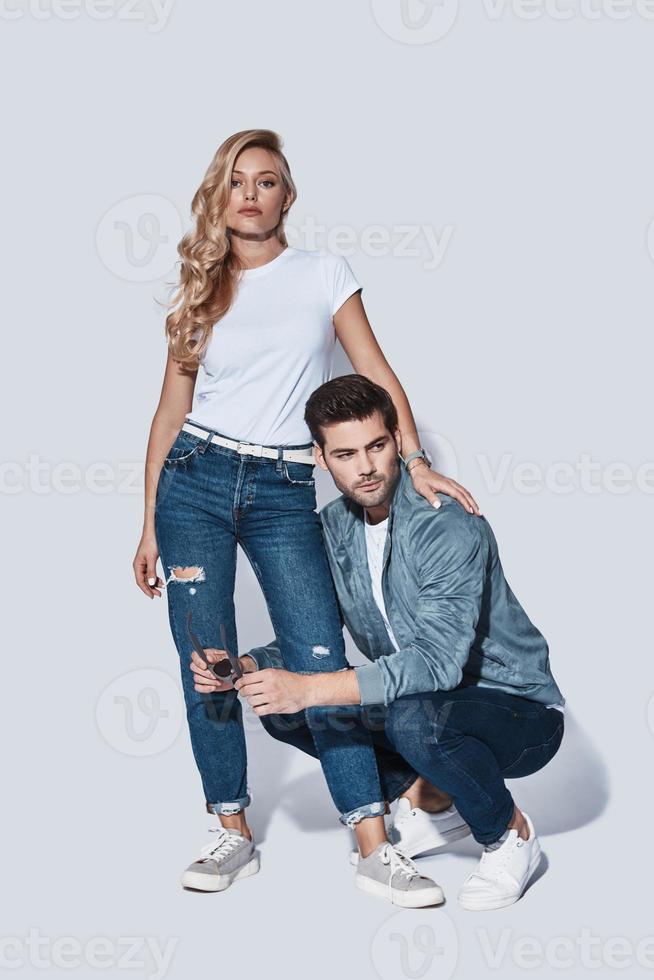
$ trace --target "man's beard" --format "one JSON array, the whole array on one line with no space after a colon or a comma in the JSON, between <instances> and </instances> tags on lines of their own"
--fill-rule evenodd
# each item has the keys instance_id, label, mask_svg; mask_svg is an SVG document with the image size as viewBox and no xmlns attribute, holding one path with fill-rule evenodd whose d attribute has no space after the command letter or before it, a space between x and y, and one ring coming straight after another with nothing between
<instances>
[{"instance_id":1,"label":"man's beard","mask_svg":"<svg viewBox=\"0 0 654 980\"><path fill-rule=\"evenodd\" d=\"M399 463L395 457L390 470L387 474L373 473L365 482L372 483L380 481L379 486L373 491L365 491L357 489L363 481L358 479L356 486L352 487L342 484L332 475L337 488L346 496L363 507L374 507L385 503L393 495L399 474Z\"/></svg>"}]
</instances>

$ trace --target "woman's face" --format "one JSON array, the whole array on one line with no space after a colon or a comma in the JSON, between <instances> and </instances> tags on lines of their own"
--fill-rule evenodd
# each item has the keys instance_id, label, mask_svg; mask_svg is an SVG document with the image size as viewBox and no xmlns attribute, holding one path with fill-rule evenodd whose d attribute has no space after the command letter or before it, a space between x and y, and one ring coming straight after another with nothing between
<instances>
[{"instance_id":1,"label":"woman's face","mask_svg":"<svg viewBox=\"0 0 654 980\"><path fill-rule=\"evenodd\" d=\"M275 159L265 148L251 147L241 152L237 158L232 173L232 184L231 197L227 214L227 224L234 234L247 238L266 238L279 223L282 206L286 203L286 197ZM247 209L252 209L252 213L247 213Z\"/></svg>"}]
</instances>

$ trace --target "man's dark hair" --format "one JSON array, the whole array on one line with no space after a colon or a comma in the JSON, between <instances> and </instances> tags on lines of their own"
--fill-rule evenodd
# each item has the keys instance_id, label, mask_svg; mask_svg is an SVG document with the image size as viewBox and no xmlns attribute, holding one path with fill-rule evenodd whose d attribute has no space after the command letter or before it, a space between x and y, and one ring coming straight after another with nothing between
<instances>
[{"instance_id":1,"label":"man's dark hair","mask_svg":"<svg viewBox=\"0 0 654 980\"><path fill-rule=\"evenodd\" d=\"M382 387L361 374L349 374L332 379L314 390L306 403L304 418L315 442L323 449L325 440L322 427L345 421L368 419L378 409L386 427L392 434L398 424L397 411L389 393Z\"/></svg>"}]
</instances>

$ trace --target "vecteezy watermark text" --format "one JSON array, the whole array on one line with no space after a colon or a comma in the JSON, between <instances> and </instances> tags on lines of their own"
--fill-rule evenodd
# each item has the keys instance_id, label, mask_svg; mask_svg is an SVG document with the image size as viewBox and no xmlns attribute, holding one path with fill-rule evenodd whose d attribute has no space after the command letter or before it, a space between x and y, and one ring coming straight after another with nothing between
<instances>
[{"instance_id":1,"label":"vecteezy watermark text","mask_svg":"<svg viewBox=\"0 0 654 980\"><path fill-rule=\"evenodd\" d=\"M140 975L150 980L163 980L170 967L173 955L179 941L179 937L169 937L163 940L155 936L93 936L85 941L74 935L64 935L53 937L43 934L39 928L30 928L25 936L0 935L0 969L12 972L29 966L42 971L66 969L74 970L83 965L91 969L106 973L107 969L131 971L140 970Z\"/></svg>"},{"instance_id":2,"label":"vecteezy watermark text","mask_svg":"<svg viewBox=\"0 0 654 980\"><path fill-rule=\"evenodd\" d=\"M587 495L623 495L631 493L654 494L654 460L646 460L636 463L621 460L599 461L589 452L583 451L573 460L554 460L548 463L520 459L510 452L493 458L484 453L472 454L479 472L470 479L478 479L488 494L494 496L511 491L526 496L545 492L560 495L579 493ZM84 493L101 496L112 495L142 495L144 484L144 466L141 460L96 461L83 466L71 460L50 461L37 453L30 453L24 461L14 460L0 461L0 496L14 496L25 493L44 496L52 494L66 496ZM450 446L447 439L439 436L439 453L430 452L433 468L454 479L459 479L459 468L457 456L452 447L445 454L443 447ZM432 434L422 440L428 451L433 438Z\"/></svg>"},{"instance_id":3,"label":"vecteezy watermark text","mask_svg":"<svg viewBox=\"0 0 654 980\"><path fill-rule=\"evenodd\" d=\"M76 20L83 16L91 20L102 21L113 19L125 22L145 23L149 33L159 33L166 27L171 13L174 0L0 0L0 20L13 21L28 19L39 21L50 21L54 20L67 21Z\"/></svg>"}]
</instances>

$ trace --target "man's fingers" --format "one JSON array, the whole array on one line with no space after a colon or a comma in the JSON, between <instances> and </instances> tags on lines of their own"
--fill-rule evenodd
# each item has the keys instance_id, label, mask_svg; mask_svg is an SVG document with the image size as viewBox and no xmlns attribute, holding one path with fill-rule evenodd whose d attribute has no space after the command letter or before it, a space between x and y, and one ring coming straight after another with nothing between
<instances>
[{"instance_id":1,"label":"man's fingers","mask_svg":"<svg viewBox=\"0 0 654 980\"><path fill-rule=\"evenodd\" d=\"M207 659L210 663L215 663L223 659L227 659L227 654L225 650L213 648L205 647L205 652Z\"/></svg>"},{"instance_id":2,"label":"man's fingers","mask_svg":"<svg viewBox=\"0 0 654 980\"><path fill-rule=\"evenodd\" d=\"M209 669L196 651L192 649L191 654L190 668L194 676L195 690L205 693L216 691L225 692L233 689L231 682L226 680L221 680ZM227 658L225 657L216 656L209 658L214 662ZM214 651L212 652L218 654L222 651ZM209 649L205 652L209 653Z\"/></svg>"},{"instance_id":3,"label":"man's fingers","mask_svg":"<svg viewBox=\"0 0 654 980\"><path fill-rule=\"evenodd\" d=\"M230 685L222 684L215 682L213 683L209 682L205 682L200 679L196 679L194 686L195 690L201 693L207 693L224 692L231 689Z\"/></svg>"},{"instance_id":4,"label":"man's fingers","mask_svg":"<svg viewBox=\"0 0 654 980\"><path fill-rule=\"evenodd\" d=\"M241 694L249 699L253 696L257 696L263 694L265 690L263 682L258 682L258 683L239 688L239 694Z\"/></svg>"},{"instance_id":5,"label":"man's fingers","mask_svg":"<svg viewBox=\"0 0 654 980\"><path fill-rule=\"evenodd\" d=\"M224 690L232 689L232 685L221 680L211 671L204 665L201 666L192 660L190 663L190 668L194 675L196 683L201 682L212 685L218 684L219 686L215 689Z\"/></svg>"},{"instance_id":6,"label":"man's fingers","mask_svg":"<svg viewBox=\"0 0 654 980\"><path fill-rule=\"evenodd\" d=\"M234 687L239 690L246 686L250 686L252 684L261 683L264 679L262 676L264 672L263 670L258 670L256 671L249 671L244 674L244 676L235 682Z\"/></svg>"},{"instance_id":7,"label":"man's fingers","mask_svg":"<svg viewBox=\"0 0 654 980\"><path fill-rule=\"evenodd\" d=\"M227 691L232 689L232 685L228 682L223 682L211 675L208 677L202 676L200 672L194 672L194 684L195 690L204 693L210 693L216 691Z\"/></svg>"},{"instance_id":8,"label":"man's fingers","mask_svg":"<svg viewBox=\"0 0 654 980\"><path fill-rule=\"evenodd\" d=\"M269 697L264 694L257 694L259 695L248 696L247 700L252 707L258 707L269 703Z\"/></svg>"},{"instance_id":9,"label":"man's fingers","mask_svg":"<svg viewBox=\"0 0 654 980\"><path fill-rule=\"evenodd\" d=\"M191 668L194 672L212 678L216 676L211 672L205 663L194 649L191 653Z\"/></svg>"},{"instance_id":10,"label":"man's fingers","mask_svg":"<svg viewBox=\"0 0 654 980\"><path fill-rule=\"evenodd\" d=\"M227 659L226 651L213 648L205 648L205 654L208 662L212 664L224 659ZM198 665L206 667L205 661L200 656L194 648L191 652L192 661Z\"/></svg>"}]
</instances>

